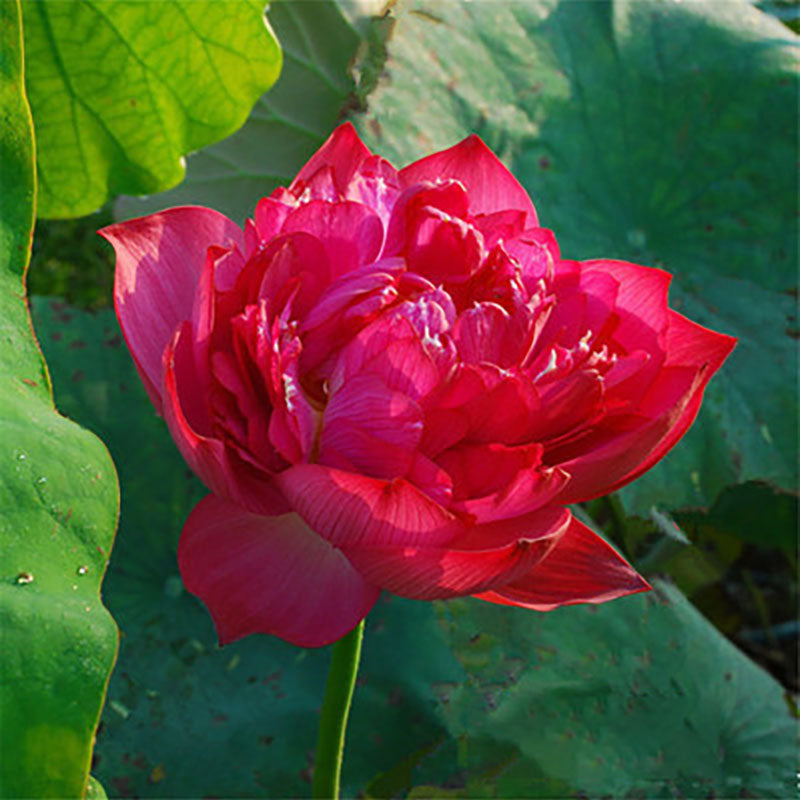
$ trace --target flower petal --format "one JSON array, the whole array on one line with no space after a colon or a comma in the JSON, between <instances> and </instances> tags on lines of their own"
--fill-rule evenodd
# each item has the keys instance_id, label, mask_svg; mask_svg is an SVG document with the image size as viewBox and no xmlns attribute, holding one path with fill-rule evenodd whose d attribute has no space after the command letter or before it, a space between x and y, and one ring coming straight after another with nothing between
<instances>
[{"instance_id":1,"label":"flower petal","mask_svg":"<svg viewBox=\"0 0 800 800\"><path fill-rule=\"evenodd\" d=\"M378 588L364 580L341 553L314 533L295 513L269 517L251 513L224 499L211 494L197 504L185 523L179 543L178 558L182 577L187 589L203 601L212 615L221 645L254 633L273 634L302 647L319 647L336 641L352 629L371 609L380 593Z\"/></svg>"},{"instance_id":2,"label":"flower petal","mask_svg":"<svg viewBox=\"0 0 800 800\"><path fill-rule=\"evenodd\" d=\"M672 276L663 270L615 260L591 260L582 262L581 285L591 285L592 273L597 272L612 276L618 285L614 308L619 317L619 322L614 331L614 339L631 351L642 348L652 353L659 352L659 336L668 325L668 291Z\"/></svg>"},{"instance_id":3,"label":"flower petal","mask_svg":"<svg viewBox=\"0 0 800 800\"><path fill-rule=\"evenodd\" d=\"M115 247L116 263L114 296L116 311L126 341L151 399L160 412L160 389L162 381L162 356L179 323L191 318L195 288L205 261L208 248L213 245L228 246L233 242L243 247L243 234L240 228L222 214L207 208L187 206L169 209L159 213L108 226L98 232Z\"/></svg>"},{"instance_id":4,"label":"flower petal","mask_svg":"<svg viewBox=\"0 0 800 800\"><path fill-rule=\"evenodd\" d=\"M327 254L333 279L375 261L383 243L384 230L380 219L374 211L361 203L346 201L332 203L321 200L313 200L302 204L288 215L283 225L283 234L295 232L315 236L322 244Z\"/></svg>"},{"instance_id":5,"label":"flower petal","mask_svg":"<svg viewBox=\"0 0 800 800\"><path fill-rule=\"evenodd\" d=\"M191 340L191 323L185 322L178 330L173 340L166 349L164 361L163 408L164 418L181 453L189 466L211 490L240 504L253 511L269 515L285 513L289 510L287 503L268 474L257 469L245 461L212 434L208 418L204 418L204 409L198 404L203 392L195 374Z\"/></svg>"},{"instance_id":6,"label":"flower petal","mask_svg":"<svg viewBox=\"0 0 800 800\"><path fill-rule=\"evenodd\" d=\"M650 590L650 586L614 549L582 523L573 517L566 531L543 560L532 568L528 574L511 582L504 587L475 595L481 599L501 604L519 606L540 611L548 611L563 605L582 603L601 603L630 594Z\"/></svg>"},{"instance_id":7,"label":"flower petal","mask_svg":"<svg viewBox=\"0 0 800 800\"><path fill-rule=\"evenodd\" d=\"M411 322L403 316L383 316L364 329L340 351L330 382L331 393L337 392L341 386L358 374L373 374L379 376L389 388L399 391L419 402L439 385L440 378L438 369L420 340Z\"/></svg>"},{"instance_id":8,"label":"flower petal","mask_svg":"<svg viewBox=\"0 0 800 800\"><path fill-rule=\"evenodd\" d=\"M413 219L408 221L403 251L409 270L423 276L436 285L446 281L463 282L478 270L485 256L483 238L476 228L464 220L450 215L434 207L427 206L418 210Z\"/></svg>"},{"instance_id":9,"label":"flower petal","mask_svg":"<svg viewBox=\"0 0 800 800\"><path fill-rule=\"evenodd\" d=\"M600 423L589 437L549 451L544 460L557 464L572 476L558 502L567 503L583 501L614 491L632 481L660 460L684 435L698 413L705 387L735 345L736 339L706 329L670 310L665 334L666 362L640 403L637 413L610 417Z\"/></svg>"},{"instance_id":10,"label":"flower petal","mask_svg":"<svg viewBox=\"0 0 800 800\"><path fill-rule=\"evenodd\" d=\"M451 510L471 515L480 523L515 517L541 508L552 501L568 482L571 478L563 469L536 469L520 470L511 483L501 490L486 496L450 503Z\"/></svg>"},{"instance_id":11,"label":"flower petal","mask_svg":"<svg viewBox=\"0 0 800 800\"><path fill-rule=\"evenodd\" d=\"M464 530L464 524L405 479L380 480L316 464L297 464L278 475L276 479L288 501L312 529L337 547L349 547L392 545L441 545L447 543Z\"/></svg>"},{"instance_id":12,"label":"flower petal","mask_svg":"<svg viewBox=\"0 0 800 800\"><path fill-rule=\"evenodd\" d=\"M511 209L524 211L527 216L526 227L537 225L536 212L527 192L477 135L471 135L458 144L446 150L430 155L407 166L398 173L401 187L407 187L425 181L434 181L453 178L464 184L469 195L470 209L471 214L485 214Z\"/></svg>"},{"instance_id":13,"label":"flower petal","mask_svg":"<svg viewBox=\"0 0 800 800\"><path fill-rule=\"evenodd\" d=\"M369 149L364 145L352 124L348 122L337 127L325 142L301 169L289 188L294 193L301 193L307 184L312 183L315 175L321 170L328 168L332 171L332 179L335 187L341 195L345 195L349 183L362 163L372 155Z\"/></svg>"},{"instance_id":14,"label":"flower petal","mask_svg":"<svg viewBox=\"0 0 800 800\"><path fill-rule=\"evenodd\" d=\"M453 500L448 507L452 510L470 515L479 523L516 517L544 507L564 486L570 478L563 470L541 467L542 446L537 444L509 447L498 444L484 445L459 445L437 456L437 461L453 478Z\"/></svg>"},{"instance_id":15,"label":"flower petal","mask_svg":"<svg viewBox=\"0 0 800 800\"><path fill-rule=\"evenodd\" d=\"M354 471L377 478L389 479L405 476L412 463L422 432L422 412L418 404L405 394L391 389L376 375L360 374L345 382L331 398L325 410L322 420L323 427L319 448L318 463Z\"/></svg>"},{"instance_id":16,"label":"flower petal","mask_svg":"<svg viewBox=\"0 0 800 800\"><path fill-rule=\"evenodd\" d=\"M373 209L379 216L385 229L388 224L392 209L396 202L400 190L397 178L397 171L388 161L377 155L372 155L363 161L349 182L345 195L347 199L362 203Z\"/></svg>"},{"instance_id":17,"label":"flower petal","mask_svg":"<svg viewBox=\"0 0 800 800\"><path fill-rule=\"evenodd\" d=\"M737 340L733 337L714 332L687 319L676 312L669 310L669 322L666 338L667 359L664 374L674 371L685 370L689 365L697 367L697 376L686 402L682 403L679 415L673 418L666 434L635 469L628 473L615 484L612 491L630 482L649 469L656 463L682 438L697 416L705 389L711 378L734 348ZM659 396L663 391L660 380L656 380L641 403L646 411L659 402Z\"/></svg>"},{"instance_id":18,"label":"flower petal","mask_svg":"<svg viewBox=\"0 0 800 800\"><path fill-rule=\"evenodd\" d=\"M478 593L513 581L528 573L549 553L569 523L569 512L562 509L550 509L513 520L513 524L503 526L483 525L472 528L468 534L447 547L397 546L345 548L345 553L361 574L368 580L397 595L423 600L433 600Z\"/></svg>"}]
</instances>

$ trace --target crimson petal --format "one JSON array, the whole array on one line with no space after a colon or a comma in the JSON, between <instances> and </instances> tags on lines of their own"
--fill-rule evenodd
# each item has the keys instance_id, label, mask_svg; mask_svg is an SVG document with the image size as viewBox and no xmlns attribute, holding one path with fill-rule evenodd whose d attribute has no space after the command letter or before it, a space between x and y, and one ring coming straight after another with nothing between
<instances>
[{"instance_id":1,"label":"crimson petal","mask_svg":"<svg viewBox=\"0 0 800 800\"><path fill-rule=\"evenodd\" d=\"M254 633L273 634L299 646L318 647L334 642L355 627L368 613L378 597L379 589L362 578L341 553L318 536L295 514L269 517L247 512L239 506L214 495L209 495L197 504L184 525L178 551L179 566L186 588L204 602L212 615L221 645Z\"/></svg>"},{"instance_id":2,"label":"crimson petal","mask_svg":"<svg viewBox=\"0 0 800 800\"><path fill-rule=\"evenodd\" d=\"M352 124L348 122L337 127L319 149L302 168L290 186L291 192L300 189L313 179L316 173L327 168L331 169L333 182L337 190L344 195L350 182L363 162L372 155L368 148L362 142Z\"/></svg>"},{"instance_id":3,"label":"crimson petal","mask_svg":"<svg viewBox=\"0 0 800 800\"><path fill-rule=\"evenodd\" d=\"M438 181L446 179L454 179L462 182L469 194L470 214L485 214L512 209L523 211L527 214L526 228L537 225L537 217L533 204L525 190L508 170L477 135L471 135L453 147L428 156L413 163L398 172L401 187L405 188L426 181Z\"/></svg>"},{"instance_id":4,"label":"crimson petal","mask_svg":"<svg viewBox=\"0 0 800 800\"><path fill-rule=\"evenodd\" d=\"M569 524L570 515L565 509L548 509L501 523L475 526L463 537L448 547L415 546L353 547L344 550L351 562L367 580L397 595L422 600L442 599L478 593L509 583L531 571L552 549Z\"/></svg>"},{"instance_id":5,"label":"crimson petal","mask_svg":"<svg viewBox=\"0 0 800 800\"><path fill-rule=\"evenodd\" d=\"M222 440L214 436L198 402L202 396L202 387L195 374L191 345L191 324L184 322L165 352L163 392L164 402L164 418L181 453L189 466L212 491L229 498L254 511L267 514L286 513L289 508L279 490L267 474L249 465L228 448Z\"/></svg>"},{"instance_id":6,"label":"crimson petal","mask_svg":"<svg viewBox=\"0 0 800 800\"><path fill-rule=\"evenodd\" d=\"M149 395L159 413L161 409L162 356L179 323L191 318L195 289L210 246L244 245L242 230L225 216L208 208L185 206L109 226L97 232L113 245L116 255L114 300L117 314L124 336Z\"/></svg>"},{"instance_id":7,"label":"crimson petal","mask_svg":"<svg viewBox=\"0 0 800 800\"><path fill-rule=\"evenodd\" d=\"M540 611L548 611L563 605L583 603L600 603L650 589L649 585L614 549L573 516L566 531L543 560L532 568L528 574L511 582L503 587L475 595L481 599L501 604L518 606Z\"/></svg>"},{"instance_id":8,"label":"crimson petal","mask_svg":"<svg viewBox=\"0 0 800 800\"><path fill-rule=\"evenodd\" d=\"M316 464L297 464L275 478L291 505L314 531L337 547L357 547L365 544L414 546L423 544L433 546L448 543L464 530L464 524L404 478L386 481Z\"/></svg>"}]
</instances>

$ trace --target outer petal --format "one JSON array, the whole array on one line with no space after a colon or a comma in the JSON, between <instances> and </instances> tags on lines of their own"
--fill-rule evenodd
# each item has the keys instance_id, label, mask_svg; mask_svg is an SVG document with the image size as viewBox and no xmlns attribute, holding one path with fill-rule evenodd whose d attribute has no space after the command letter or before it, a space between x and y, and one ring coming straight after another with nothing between
<instances>
[{"instance_id":1,"label":"outer petal","mask_svg":"<svg viewBox=\"0 0 800 800\"><path fill-rule=\"evenodd\" d=\"M697 416L707 384L736 345L736 339L707 329L670 310L670 320L667 332L667 369L674 365L679 368L688 363L696 365L699 374L689 398L665 435L638 466L622 478L608 491L612 491L632 481L656 464L682 438ZM656 402L660 387L657 380L644 399L644 403Z\"/></svg>"},{"instance_id":2,"label":"outer petal","mask_svg":"<svg viewBox=\"0 0 800 800\"><path fill-rule=\"evenodd\" d=\"M286 513L289 508L279 490L267 474L252 467L227 448L223 441L213 435L197 403L202 389L194 374L191 346L191 326L187 321L179 329L165 352L163 392L165 420L177 445L188 465L212 491L235 501L253 511L271 515Z\"/></svg>"},{"instance_id":3,"label":"outer petal","mask_svg":"<svg viewBox=\"0 0 800 800\"><path fill-rule=\"evenodd\" d=\"M347 556L365 578L398 595L423 600L442 599L484 591L492 587L501 586L526 574L547 555L569 524L569 512L563 509L550 509L517 518L506 525L479 525L447 547L413 547L393 546L345 549Z\"/></svg>"},{"instance_id":4,"label":"outer petal","mask_svg":"<svg viewBox=\"0 0 800 800\"><path fill-rule=\"evenodd\" d=\"M331 169L334 185L339 192L344 195L349 183L362 163L371 156L371 152L362 142L352 124L348 122L337 127L326 141L303 167L290 186L290 190L295 190L312 180L315 174L326 167Z\"/></svg>"},{"instance_id":5,"label":"outer petal","mask_svg":"<svg viewBox=\"0 0 800 800\"><path fill-rule=\"evenodd\" d=\"M550 502L569 481L570 476L561 469L534 469L520 470L507 487L490 495L451 503L451 510L471 515L480 523L515 517L541 508Z\"/></svg>"},{"instance_id":6,"label":"outer petal","mask_svg":"<svg viewBox=\"0 0 800 800\"><path fill-rule=\"evenodd\" d=\"M364 580L341 553L311 531L296 514L269 517L253 514L228 501L210 494L198 503L183 526L178 552L180 571L187 589L199 597L211 611L221 645L254 633L273 634L300 646L315 647L326 645L344 636L371 610L380 590Z\"/></svg>"},{"instance_id":7,"label":"outer petal","mask_svg":"<svg viewBox=\"0 0 800 800\"><path fill-rule=\"evenodd\" d=\"M526 575L511 582L504 587L475 595L481 599L501 604L520 606L540 611L548 611L560 606L581 603L601 603L634 593L649 590L650 586L611 546L576 519L572 518L568 528L547 556Z\"/></svg>"},{"instance_id":8,"label":"outer petal","mask_svg":"<svg viewBox=\"0 0 800 800\"><path fill-rule=\"evenodd\" d=\"M313 530L337 547L349 547L392 545L412 546L421 545L432 546L446 544L466 529L463 523L405 479L385 481L315 464L298 464L278 475L276 479L289 502Z\"/></svg>"},{"instance_id":9,"label":"outer petal","mask_svg":"<svg viewBox=\"0 0 800 800\"><path fill-rule=\"evenodd\" d=\"M601 272L614 278L618 285L618 291L615 300L615 309L621 318L614 332L614 338L630 350L642 348L651 352L658 352L658 336L667 326L669 312L667 302L668 291L672 276L663 270L616 260L592 260L581 262L581 284L592 291L592 273Z\"/></svg>"},{"instance_id":10,"label":"outer petal","mask_svg":"<svg viewBox=\"0 0 800 800\"><path fill-rule=\"evenodd\" d=\"M526 191L477 135L472 135L453 147L426 157L407 166L398 173L400 184L403 188L425 181L435 181L439 179L455 179L463 183L469 194L471 214L485 214L511 209L524 211L527 216L526 227L538 225L535 209Z\"/></svg>"},{"instance_id":11,"label":"outer petal","mask_svg":"<svg viewBox=\"0 0 800 800\"><path fill-rule=\"evenodd\" d=\"M544 458L550 463L557 463L573 477L558 502L566 503L583 501L615 490L629 483L657 463L683 436L696 417L708 382L735 346L736 339L709 330L670 310L665 340L666 363L643 399L640 408L641 418L635 427L628 422L632 416L618 418L619 430L614 432L615 418L597 427L602 443L575 442L575 454L567 458L558 456L558 449Z\"/></svg>"},{"instance_id":12,"label":"outer petal","mask_svg":"<svg viewBox=\"0 0 800 800\"><path fill-rule=\"evenodd\" d=\"M587 432L584 438L578 438L568 444L546 451L545 461L555 464L568 473L571 478L560 495L552 501L564 504L583 501L606 494L628 482L626 475L638 474L638 465L643 464L680 418L686 409L693 389L690 381L686 387L686 395L675 406L672 412L654 420L632 414L621 415L604 420L595 432Z\"/></svg>"},{"instance_id":13,"label":"outer petal","mask_svg":"<svg viewBox=\"0 0 800 800\"><path fill-rule=\"evenodd\" d=\"M155 214L112 225L98 232L114 246L117 258L114 295L116 311L127 343L151 399L160 412L160 396L162 357L165 349L180 322L191 318L194 292L210 246L236 243L243 247L243 232L224 215L207 208L186 206L174 208Z\"/></svg>"}]
</instances>

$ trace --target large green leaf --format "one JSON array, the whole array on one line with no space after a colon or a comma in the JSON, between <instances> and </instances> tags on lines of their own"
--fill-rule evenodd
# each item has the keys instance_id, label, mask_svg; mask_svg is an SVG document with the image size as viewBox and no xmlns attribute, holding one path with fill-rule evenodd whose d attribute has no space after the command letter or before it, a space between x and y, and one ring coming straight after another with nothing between
<instances>
[{"instance_id":1,"label":"large green leaf","mask_svg":"<svg viewBox=\"0 0 800 800\"><path fill-rule=\"evenodd\" d=\"M272 3L268 16L283 49L284 63L281 76L272 90L257 103L243 128L226 140L193 155L188 159L186 180L170 192L147 198L122 198L116 205L116 217L124 219L182 204L201 204L222 211L241 224L253 211L258 200L280 185L286 185L330 133L356 87L348 70L360 41L359 36L332 0L293 0Z\"/></svg>"},{"instance_id":2,"label":"large green leaf","mask_svg":"<svg viewBox=\"0 0 800 800\"><path fill-rule=\"evenodd\" d=\"M718 634L677 590L660 583L655 592L596 607L573 607L542 614L460 600L437 608L449 642L470 678L463 684L454 685L441 711L452 735L464 737L459 764L467 774L478 767L488 773L477 786L466 781L466 796L552 797L554 785L572 786L571 795L625 797L789 797L794 790L797 764L796 725L777 683Z\"/></svg>"},{"instance_id":3,"label":"large green leaf","mask_svg":"<svg viewBox=\"0 0 800 800\"><path fill-rule=\"evenodd\" d=\"M617 257L674 271L673 306L702 323L740 338L739 346L711 386L697 425L670 457L622 494L632 511L646 512L653 502L668 506L709 505L725 485L754 478L791 490L797 484L796 323L797 205L795 176L797 127L796 37L778 22L743 2L589 2L538 0L527 3L465 3L443 0L397 4L385 80L369 98L369 111L358 124L373 148L400 164L447 146L475 130L507 163L533 196L543 225L554 229L566 258Z\"/></svg>"},{"instance_id":4,"label":"large green leaf","mask_svg":"<svg viewBox=\"0 0 800 800\"><path fill-rule=\"evenodd\" d=\"M161 0L157 3L128 0L57 0L53 2L23 0L27 87L36 128L40 190L37 212L40 217L75 217L94 211L110 197L121 193L140 194L162 191L175 185L185 176L184 155L227 136L242 124L256 99L276 81L281 65L280 49L263 19L264 3L257 0Z\"/></svg>"},{"instance_id":5,"label":"large green leaf","mask_svg":"<svg viewBox=\"0 0 800 800\"><path fill-rule=\"evenodd\" d=\"M0 443L0 629L2 633L2 665L0 669L0 795L7 797L82 797L86 790L94 733L116 648L116 630L112 619L100 602L99 588L113 538L118 504L116 476L107 452L97 438L55 413L46 367L34 339L25 300L24 277L30 251L35 195L33 132L22 78L22 40L18 3L0 3L0 167L4 186L0 198Z\"/></svg>"}]
</instances>

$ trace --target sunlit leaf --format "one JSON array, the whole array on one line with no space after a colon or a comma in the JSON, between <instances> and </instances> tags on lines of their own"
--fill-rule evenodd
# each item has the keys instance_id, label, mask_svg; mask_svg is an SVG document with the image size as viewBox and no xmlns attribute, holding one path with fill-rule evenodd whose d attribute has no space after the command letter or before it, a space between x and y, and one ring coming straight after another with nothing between
<instances>
[{"instance_id":1,"label":"sunlit leaf","mask_svg":"<svg viewBox=\"0 0 800 800\"><path fill-rule=\"evenodd\" d=\"M185 175L184 155L229 135L243 123L257 98L274 83L281 67L280 48L263 20L264 3L257 0L161 0L157 3L132 0L71 0L67 2L23 1L27 88L36 128L39 189L37 212L40 217L70 217L90 213L114 195L156 193L176 185Z\"/></svg>"},{"instance_id":2,"label":"sunlit leaf","mask_svg":"<svg viewBox=\"0 0 800 800\"><path fill-rule=\"evenodd\" d=\"M232 136L189 157L185 181L169 192L146 198L122 198L116 205L117 218L125 219L176 205L191 204L206 205L227 214L239 223L252 214L258 200L278 186L287 184L333 129L355 87L348 70L360 41L359 36L332 0L283 0L271 4L268 16L283 49L283 70L277 83L255 106L246 124Z\"/></svg>"}]
</instances>

